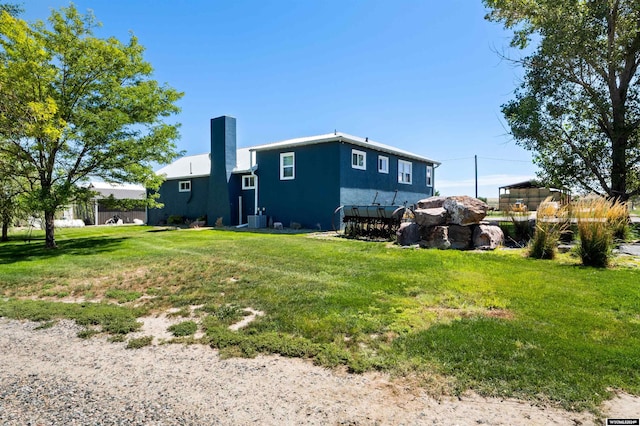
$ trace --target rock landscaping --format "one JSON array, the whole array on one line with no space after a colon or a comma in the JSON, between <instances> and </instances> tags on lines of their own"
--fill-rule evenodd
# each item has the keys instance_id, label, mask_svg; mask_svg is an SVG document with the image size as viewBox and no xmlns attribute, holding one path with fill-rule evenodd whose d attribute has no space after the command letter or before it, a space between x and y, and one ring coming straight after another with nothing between
<instances>
[{"instance_id":1,"label":"rock landscaping","mask_svg":"<svg viewBox=\"0 0 640 426\"><path fill-rule=\"evenodd\" d=\"M482 222L488 212L488 205L479 199L467 196L451 196L449 197L432 197L419 201L414 212L414 221L403 223L397 232L397 243L402 246L418 245L424 248L451 249L463 250L474 249L493 250L504 243L504 234L498 226Z\"/></svg>"}]
</instances>

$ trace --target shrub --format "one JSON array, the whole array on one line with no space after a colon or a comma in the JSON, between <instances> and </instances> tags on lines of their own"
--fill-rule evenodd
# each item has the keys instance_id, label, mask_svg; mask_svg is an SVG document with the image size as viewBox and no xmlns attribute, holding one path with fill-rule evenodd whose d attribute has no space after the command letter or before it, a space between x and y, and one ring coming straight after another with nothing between
<instances>
[{"instance_id":1,"label":"shrub","mask_svg":"<svg viewBox=\"0 0 640 426\"><path fill-rule=\"evenodd\" d=\"M587 266L606 267L609 263L613 247L613 227L612 223L609 219L609 213L612 207L616 205L608 200L600 197L601 198L587 198L578 202L576 206L575 213L578 224L578 231L580 242L578 249L583 265ZM612 217L615 217L616 213L612 213Z\"/></svg>"},{"instance_id":2,"label":"shrub","mask_svg":"<svg viewBox=\"0 0 640 426\"><path fill-rule=\"evenodd\" d=\"M533 234L533 230L529 220L529 213L526 209L522 211L509 210L507 213L511 220L513 224L514 232L514 238L517 242L526 243L530 240Z\"/></svg>"},{"instance_id":3,"label":"shrub","mask_svg":"<svg viewBox=\"0 0 640 426\"><path fill-rule=\"evenodd\" d=\"M628 239L630 235L629 216L629 211L626 203L621 202L616 200L616 201L612 203L607 212L607 221L611 229L613 238L617 240L624 240Z\"/></svg>"},{"instance_id":4,"label":"shrub","mask_svg":"<svg viewBox=\"0 0 640 426\"><path fill-rule=\"evenodd\" d=\"M218 217L215 222L215 227L223 227L223 219L222 217Z\"/></svg>"},{"instance_id":5,"label":"shrub","mask_svg":"<svg viewBox=\"0 0 640 426\"><path fill-rule=\"evenodd\" d=\"M184 224L185 220L185 219L183 216L179 215L170 215L167 220L167 224L172 225L177 225Z\"/></svg>"},{"instance_id":6,"label":"shrub","mask_svg":"<svg viewBox=\"0 0 640 426\"><path fill-rule=\"evenodd\" d=\"M552 201L550 196L540 204L536 213L536 223L535 232L529 248L529 256L534 258L543 259L554 259L557 253L557 246L562 234L566 232L570 226L570 220L567 208L560 208L557 203Z\"/></svg>"}]
</instances>

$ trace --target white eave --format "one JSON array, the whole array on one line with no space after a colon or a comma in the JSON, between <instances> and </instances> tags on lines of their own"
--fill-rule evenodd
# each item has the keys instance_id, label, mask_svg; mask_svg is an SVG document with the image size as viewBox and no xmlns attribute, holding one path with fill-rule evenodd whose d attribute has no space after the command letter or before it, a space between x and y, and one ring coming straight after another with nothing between
<instances>
[{"instance_id":1,"label":"white eave","mask_svg":"<svg viewBox=\"0 0 640 426\"><path fill-rule=\"evenodd\" d=\"M331 142L346 142L358 146L371 149L378 151L387 153L414 160L440 165L441 163L423 156L406 151L374 141L340 132L321 135L291 139L263 145L257 146L250 148L253 151L261 151L277 149L284 149Z\"/></svg>"}]
</instances>

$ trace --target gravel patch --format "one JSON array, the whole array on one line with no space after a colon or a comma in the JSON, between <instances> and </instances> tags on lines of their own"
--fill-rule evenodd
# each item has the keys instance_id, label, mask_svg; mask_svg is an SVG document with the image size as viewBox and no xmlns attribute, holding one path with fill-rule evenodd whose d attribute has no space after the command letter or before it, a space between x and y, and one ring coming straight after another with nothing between
<instances>
[{"instance_id":1,"label":"gravel patch","mask_svg":"<svg viewBox=\"0 0 640 426\"><path fill-rule=\"evenodd\" d=\"M306 424L315 425L453 425L514 425L588 425L599 424L589 413L574 413L513 400L490 399L471 395L462 398L435 400L418 389L402 386L379 374L352 375L316 367L303 360L261 355L253 359L220 359L216 351L202 345L155 345L128 351L123 343L108 343L104 338L80 339L75 336L80 329L71 321L61 321L51 328L36 330L36 323L0 318L0 425L245 425L249 424L270 425ZM638 397L623 395L622 404L633 412L640 413ZM618 410L615 399L606 407Z\"/></svg>"}]
</instances>

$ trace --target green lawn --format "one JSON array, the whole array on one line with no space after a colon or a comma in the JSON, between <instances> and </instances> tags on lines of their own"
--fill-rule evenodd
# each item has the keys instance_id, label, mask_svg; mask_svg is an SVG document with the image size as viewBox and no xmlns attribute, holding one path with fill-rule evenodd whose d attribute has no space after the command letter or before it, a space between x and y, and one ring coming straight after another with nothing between
<instances>
[{"instance_id":1,"label":"green lawn","mask_svg":"<svg viewBox=\"0 0 640 426\"><path fill-rule=\"evenodd\" d=\"M521 251L469 252L402 249L386 243L372 243L325 237L212 230L161 231L148 227L101 227L57 231L59 250L44 250L42 238L27 243L19 233L0 247L0 316L49 320L68 316L83 324L96 324L115 336L135 330L135 317L172 308L204 305L197 311L199 324L207 334L201 342L221 349L222 356L250 356L263 352L312 358L317 364L331 367L345 365L354 372L376 369L411 379L435 392L459 393L469 389L488 396L510 396L557 404L570 409L594 409L617 388L640 396L640 269L620 266L603 270L580 267L579 260L566 254L554 262L526 259ZM240 332L229 331L227 326L242 316L241 309L250 307L266 313ZM100 300L106 303L59 303L61 298ZM194 341L189 335L180 341Z\"/></svg>"}]
</instances>

